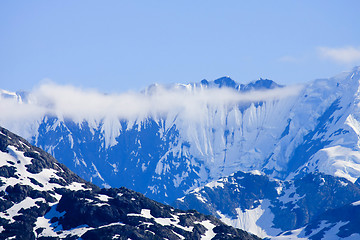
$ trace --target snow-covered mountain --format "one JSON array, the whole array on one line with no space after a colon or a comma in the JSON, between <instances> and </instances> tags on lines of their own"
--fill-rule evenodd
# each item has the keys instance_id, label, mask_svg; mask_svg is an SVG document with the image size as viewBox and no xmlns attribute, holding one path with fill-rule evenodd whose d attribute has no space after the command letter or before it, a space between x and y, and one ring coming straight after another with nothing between
<instances>
[{"instance_id":1,"label":"snow-covered mountain","mask_svg":"<svg viewBox=\"0 0 360 240\"><path fill-rule=\"evenodd\" d=\"M22 114L24 109L29 113L21 118L11 118L14 110L8 110L9 114L3 115L1 123L19 133L25 135L30 142L46 150L79 175L99 185L119 187L124 186L134 189L162 202L171 202L190 189L201 186L214 179L231 174L235 167L243 170L261 167L261 161L270 154L271 148L263 148L264 154L249 147L253 145L259 149L267 139L256 139L262 127L275 129L277 115L269 116L265 121L253 119L259 114L263 117L267 110L289 108L294 100L294 89L283 88L272 81L263 79L246 85L238 84L229 78L225 77L211 82L204 80L200 84L177 85L166 87L155 85L151 86L143 92L124 100L122 95L103 100L106 96L90 96L102 102L116 100L123 101L132 100L130 104L136 105L137 98L147 98L140 103L145 105L147 100L155 104L150 106L151 111L144 115L140 112L124 116L117 115L122 109L116 110L110 109L115 113L107 113L96 118L93 113L83 117L58 111L59 100L50 98L57 94L63 100L69 92L53 93L55 85L25 95L5 93L7 97L2 97L3 104L12 104ZM280 135L283 130L276 129L275 134ZM75 103L70 102L66 107L71 108ZM248 157L254 158L254 162L249 162ZM278 98L277 94L283 94L286 96ZM276 89L272 91L264 91L264 89ZM91 109L91 111L101 111L101 109ZM275 142L277 138L269 137ZM140 106L141 110L147 106ZM282 124L286 125L286 118ZM56 111L50 113L49 109Z\"/></svg>"},{"instance_id":2,"label":"snow-covered mountain","mask_svg":"<svg viewBox=\"0 0 360 240\"><path fill-rule=\"evenodd\" d=\"M90 239L140 239L232 239L255 240L260 238L226 225L212 216L206 216L195 211L181 211L146 198L141 194L125 188L118 188L102 189L82 179L41 149L31 145L24 139L0 127L0 239Z\"/></svg>"},{"instance_id":3,"label":"snow-covered mountain","mask_svg":"<svg viewBox=\"0 0 360 240\"><path fill-rule=\"evenodd\" d=\"M359 121L359 89L360 69L356 68L352 71L330 79L316 80L301 86L289 87L281 86L270 80L263 79L247 84L239 84L227 77L211 81L204 80L194 84L177 84L170 86L153 85L139 93L130 93L119 95L106 95L65 86L45 85L29 93L16 94L3 92L1 99L1 110L6 113L0 117L0 124L24 136L32 143L43 148L82 177L98 185L119 187L125 186L141 192L150 197L163 202L171 202L196 188L238 171L248 172L258 170L276 179L293 179L295 175L320 171L329 175L343 177L354 183L360 175L360 155L358 151Z\"/></svg>"},{"instance_id":4,"label":"snow-covered mountain","mask_svg":"<svg viewBox=\"0 0 360 240\"><path fill-rule=\"evenodd\" d=\"M288 87L279 85L270 80L263 79L247 84L239 84L227 77L211 81L204 80L199 83L164 86L154 84L140 93L104 94L72 87L46 84L28 93L23 92L15 93L2 91L0 95L0 124L24 136L32 143L43 148L82 177L100 186L128 187L164 203L171 203L177 199L177 206L187 209L194 209L217 216L228 223L265 237L319 239L330 236L356 238L358 233L354 229L359 219L344 213L358 210L360 166L359 139L360 131L360 66L330 79L320 79L298 86ZM338 214L343 208L344 214Z\"/></svg>"}]
</instances>

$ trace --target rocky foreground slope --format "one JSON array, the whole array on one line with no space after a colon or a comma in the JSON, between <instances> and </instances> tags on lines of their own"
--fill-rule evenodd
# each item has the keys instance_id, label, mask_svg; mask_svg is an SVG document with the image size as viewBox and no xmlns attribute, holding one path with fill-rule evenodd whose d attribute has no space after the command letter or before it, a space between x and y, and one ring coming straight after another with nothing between
<instances>
[{"instance_id":1,"label":"rocky foreground slope","mask_svg":"<svg viewBox=\"0 0 360 240\"><path fill-rule=\"evenodd\" d=\"M138 193L125 188L119 188L101 189L77 176L66 167L58 162L50 155L39 148L30 145L27 141L3 128L0 128L0 239L130 239L239 239L254 240L259 238L243 231L226 225L214 217L201 214L195 211L182 211L174 208L151 200Z\"/></svg>"}]
</instances>

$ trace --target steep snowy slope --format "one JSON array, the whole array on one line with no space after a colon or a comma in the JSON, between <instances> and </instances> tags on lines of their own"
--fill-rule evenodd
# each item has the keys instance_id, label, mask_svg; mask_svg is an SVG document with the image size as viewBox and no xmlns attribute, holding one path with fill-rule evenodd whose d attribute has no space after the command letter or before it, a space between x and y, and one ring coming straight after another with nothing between
<instances>
[{"instance_id":1,"label":"steep snowy slope","mask_svg":"<svg viewBox=\"0 0 360 240\"><path fill-rule=\"evenodd\" d=\"M25 136L33 143L51 153L81 176L99 185L108 186L127 186L162 202L170 202L190 191L205 184L238 171L249 171L258 170L278 179L291 179L296 175L318 171L335 176L341 176L354 183L360 175L360 170L358 149L359 133L359 89L360 69L356 68L352 71L330 79L317 80L300 87L283 87L269 80L262 79L245 85L237 83L227 77L211 81L204 80L196 84L178 84L166 87L158 85L149 86L143 93L116 95L105 95L62 86L46 85L28 94L2 93L0 107L4 114L0 118L0 123Z\"/></svg>"},{"instance_id":2,"label":"steep snowy slope","mask_svg":"<svg viewBox=\"0 0 360 240\"><path fill-rule=\"evenodd\" d=\"M31 145L25 140L0 127L0 239L123 239L235 239L254 240L258 238L243 231L227 226L214 217L203 215L195 211L185 212L153 201L136 192L124 188L116 189L101 189L77 176L44 151Z\"/></svg>"},{"instance_id":3,"label":"steep snowy slope","mask_svg":"<svg viewBox=\"0 0 360 240\"><path fill-rule=\"evenodd\" d=\"M331 79L317 80L306 86L297 103L289 114L288 127L282 138L278 142L274 148L273 154L269 158L264 167L264 171L276 177L282 176L290 178L296 173L320 171L328 174L347 178L350 181L355 182L360 175L359 135L360 131L359 116L360 118L360 107L359 103L360 97L359 85L360 75L360 68L355 68L353 72L343 74Z\"/></svg>"}]
</instances>

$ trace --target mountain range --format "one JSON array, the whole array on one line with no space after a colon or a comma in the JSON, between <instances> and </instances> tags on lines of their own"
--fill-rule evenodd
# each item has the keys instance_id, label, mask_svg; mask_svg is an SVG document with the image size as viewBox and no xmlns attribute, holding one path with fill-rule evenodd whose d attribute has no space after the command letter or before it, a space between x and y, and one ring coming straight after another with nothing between
<instances>
[{"instance_id":1,"label":"mountain range","mask_svg":"<svg viewBox=\"0 0 360 240\"><path fill-rule=\"evenodd\" d=\"M227 76L213 81L203 80L198 83L165 86L154 84L138 94L107 95L70 88L62 88L51 84L30 92L1 92L1 101L16 110L14 115L5 114L0 117L0 124L25 137L31 143L45 150L86 180L103 187L125 187L138 191L155 200L185 209L195 209L207 214L213 214L227 223L264 237L289 239L329 239L329 236L355 239L359 236L355 226L359 219L344 213L358 211L360 164L359 143L360 125L359 92L360 68L356 67L352 71L327 79L319 79L297 86L283 86L267 79L262 79L246 84L239 84Z\"/></svg>"}]
</instances>

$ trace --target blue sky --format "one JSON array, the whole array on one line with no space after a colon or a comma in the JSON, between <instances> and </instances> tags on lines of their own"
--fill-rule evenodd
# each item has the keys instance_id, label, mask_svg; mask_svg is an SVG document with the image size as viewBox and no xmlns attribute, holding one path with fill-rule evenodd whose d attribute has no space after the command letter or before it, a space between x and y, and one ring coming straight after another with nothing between
<instances>
[{"instance_id":1,"label":"blue sky","mask_svg":"<svg viewBox=\"0 0 360 240\"><path fill-rule=\"evenodd\" d=\"M30 90L46 79L50 79L58 84L70 84L78 87L91 88L110 93L132 90L137 91L153 83L197 82L203 79L213 80L219 77L227 75L239 82L248 82L260 78L270 78L281 84L292 84L309 81L318 78L329 77L360 64L360 33L359 20L360 1L334 1L330 0L308 1L215 1L209 0L185 1L91 1L87 0L67 1L14 1L0 1L0 88L13 91L20 90Z\"/></svg>"}]
</instances>

